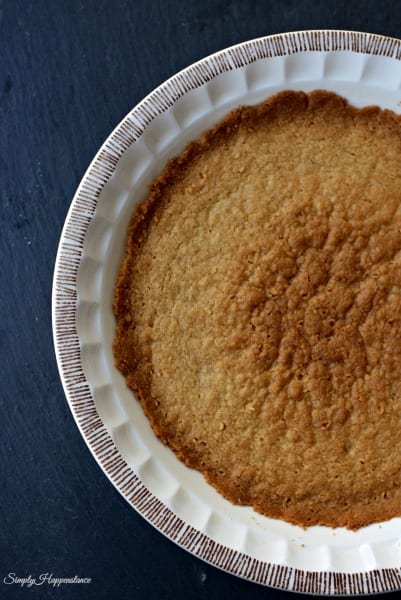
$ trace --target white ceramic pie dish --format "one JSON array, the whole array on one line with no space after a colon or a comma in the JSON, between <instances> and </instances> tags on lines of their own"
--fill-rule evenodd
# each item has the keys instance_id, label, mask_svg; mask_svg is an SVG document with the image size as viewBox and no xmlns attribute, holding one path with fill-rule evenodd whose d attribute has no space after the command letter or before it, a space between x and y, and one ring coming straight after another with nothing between
<instances>
[{"instance_id":1,"label":"white ceramic pie dish","mask_svg":"<svg viewBox=\"0 0 401 600\"><path fill-rule=\"evenodd\" d=\"M219 495L199 474L180 463L173 453L157 440L137 402L114 366L112 351L115 323L111 308L115 279L124 249L128 222L135 207L146 195L148 186L169 159L236 106L256 103L277 92L286 89L300 90L325 89L341 94L356 106L375 104L401 113L401 41L369 34L339 31L307 31L267 37L241 44L208 57L179 73L160 86L131 111L108 138L91 164L74 197L62 234L56 263L53 292L53 329L58 364L66 396L81 433L104 472L130 504L159 530L188 551L216 566L247 579L282 589L317 594L363 594L383 592L401 588L401 519L375 524L353 532L341 528L313 527L306 530L278 520L268 519L245 507L234 506Z\"/></svg>"}]
</instances>

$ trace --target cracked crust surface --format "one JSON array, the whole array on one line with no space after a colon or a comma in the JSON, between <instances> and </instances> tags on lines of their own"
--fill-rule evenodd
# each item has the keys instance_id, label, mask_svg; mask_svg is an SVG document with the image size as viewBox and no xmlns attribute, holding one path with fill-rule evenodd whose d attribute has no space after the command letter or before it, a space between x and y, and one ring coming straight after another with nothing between
<instances>
[{"instance_id":1,"label":"cracked crust surface","mask_svg":"<svg viewBox=\"0 0 401 600\"><path fill-rule=\"evenodd\" d=\"M320 524L355 528L401 515L401 118L392 113L373 107L357 110L333 93L318 91L310 93L284 92L255 107L239 108L169 164L131 220L125 257L116 284L114 310L118 324L114 345L115 362L142 404L155 432L188 465L197 469L231 502L251 506L263 514L305 526Z\"/></svg>"}]
</instances>

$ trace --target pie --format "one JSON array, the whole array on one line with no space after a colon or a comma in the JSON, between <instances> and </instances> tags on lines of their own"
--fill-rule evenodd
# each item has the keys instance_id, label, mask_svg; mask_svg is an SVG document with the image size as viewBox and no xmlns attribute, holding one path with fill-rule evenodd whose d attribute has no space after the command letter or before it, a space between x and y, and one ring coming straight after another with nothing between
<instances>
[{"instance_id":1,"label":"pie","mask_svg":"<svg viewBox=\"0 0 401 600\"><path fill-rule=\"evenodd\" d=\"M140 402L156 434L187 465L201 471L209 483L232 503L250 506L262 514L306 527L313 525L342 526L354 529L401 514L401 116L377 107L355 108L334 93L320 90L308 93L290 91L279 93L257 106L239 107L168 163L131 219L124 258L117 279L113 306L117 324L114 346L115 363Z\"/></svg>"}]
</instances>

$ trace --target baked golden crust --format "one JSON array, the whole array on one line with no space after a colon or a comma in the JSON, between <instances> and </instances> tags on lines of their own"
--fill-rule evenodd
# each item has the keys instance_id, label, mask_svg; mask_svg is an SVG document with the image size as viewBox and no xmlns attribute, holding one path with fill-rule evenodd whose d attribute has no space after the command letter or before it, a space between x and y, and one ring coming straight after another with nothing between
<instances>
[{"instance_id":1,"label":"baked golden crust","mask_svg":"<svg viewBox=\"0 0 401 600\"><path fill-rule=\"evenodd\" d=\"M125 257L116 284L114 310L118 323L114 346L116 364L141 402L156 434L188 465L199 469L210 483L235 504L250 505L263 514L306 526L317 524L355 528L401 515L401 126L400 116L372 107L357 110L331 92L282 92L258 106L239 108L168 164L131 220Z\"/></svg>"}]
</instances>

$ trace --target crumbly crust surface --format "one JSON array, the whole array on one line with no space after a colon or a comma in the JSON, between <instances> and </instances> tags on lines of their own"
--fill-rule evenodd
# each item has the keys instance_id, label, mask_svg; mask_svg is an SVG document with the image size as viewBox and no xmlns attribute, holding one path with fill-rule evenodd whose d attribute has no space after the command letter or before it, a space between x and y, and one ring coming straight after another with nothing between
<instances>
[{"instance_id":1,"label":"crumbly crust surface","mask_svg":"<svg viewBox=\"0 0 401 600\"><path fill-rule=\"evenodd\" d=\"M356 528L401 514L401 117L374 107L357 110L333 93L318 91L310 93L284 92L255 107L241 107L170 162L132 218L125 257L116 284L114 311L118 322L114 346L115 361L142 404L155 432L186 464L201 471L212 485L233 503L251 506L268 516L305 526L320 524Z\"/></svg>"}]
</instances>

